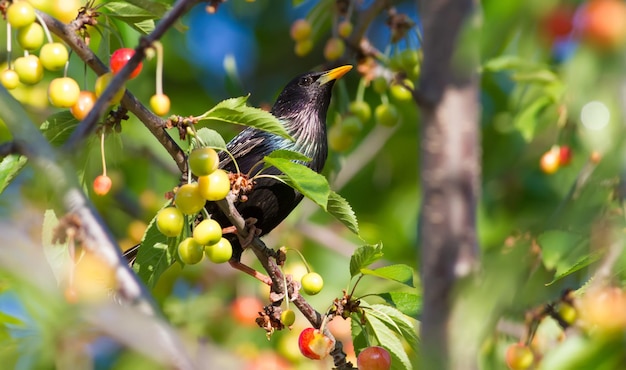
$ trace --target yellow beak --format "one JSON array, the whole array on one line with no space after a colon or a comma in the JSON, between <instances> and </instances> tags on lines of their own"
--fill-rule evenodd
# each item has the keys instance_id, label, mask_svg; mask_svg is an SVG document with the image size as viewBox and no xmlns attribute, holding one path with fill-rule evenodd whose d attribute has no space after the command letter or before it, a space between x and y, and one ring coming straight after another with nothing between
<instances>
[{"instance_id":1,"label":"yellow beak","mask_svg":"<svg viewBox=\"0 0 626 370\"><path fill-rule=\"evenodd\" d=\"M351 65L345 65L333 69L328 71L321 76L318 80L321 85L340 78L341 77L353 68Z\"/></svg>"}]
</instances>

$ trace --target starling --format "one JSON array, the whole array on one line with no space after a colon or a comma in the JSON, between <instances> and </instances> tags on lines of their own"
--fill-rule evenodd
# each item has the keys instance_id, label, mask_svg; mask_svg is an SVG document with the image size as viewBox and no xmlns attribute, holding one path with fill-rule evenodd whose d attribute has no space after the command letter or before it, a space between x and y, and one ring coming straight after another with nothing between
<instances>
[{"instance_id":1,"label":"starling","mask_svg":"<svg viewBox=\"0 0 626 370\"><path fill-rule=\"evenodd\" d=\"M220 168L230 172L236 172L236 167L232 160L236 160L240 172L253 176L263 168L257 164L266 156L279 148L298 152L312 160L302 163L318 173L323 169L328 153L326 117L330 103L332 88L336 80L353 68L349 64L322 72L311 72L298 76L288 83L279 95L271 110L272 114L282 122L286 130L294 140L290 140L268 132L250 127L243 130L226 145L233 159L225 152L220 152ZM303 195L284 183L273 178L263 177L255 180L252 190L246 194L246 201L237 202L235 206L244 219L256 219L255 226L261 236L267 234L285 219L302 200ZM207 203L207 209L223 228L233 225L215 204ZM243 250L238 238L232 235L226 235L233 246L233 257L231 261L238 262ZM262 174L281 175L280 171L271 167L264 170Z\"/></svg>"}]
</instances>

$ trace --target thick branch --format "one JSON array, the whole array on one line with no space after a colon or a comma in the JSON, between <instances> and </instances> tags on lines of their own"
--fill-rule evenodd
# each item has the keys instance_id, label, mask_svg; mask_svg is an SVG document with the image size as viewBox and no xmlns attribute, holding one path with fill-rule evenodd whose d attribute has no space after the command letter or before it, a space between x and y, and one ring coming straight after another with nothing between
<instances>
[{"instance_id":1,"label":"thick branch","mask_svg":"<svg viewBox=\"0 0 626 370\"><path fill-rule=\"evenodd\" d=\"M424 368L449 369L477 369L476 357L478 341L463 344L463 349L455 341L455 333L463 328L454 327L451 317L454 301L453 290L459 278L466 276L474 269L478 259L478 249L476 237L476 214L480 185L479 107L478 80L472 71L478 61L471 58L461 61L466 68L462 70L454 68L453 58L459 49L478 45L460 45L458 41L462 28L466 26L472 14L474 5L472 0L435 0L422 2L421 15L423 20L424 36L423 44L424 58L419 89L416 95L422 111L422 124L420 150L423 199L419 228L419 242L421 253L421 269L424 292L421 331L424 359Z\"/></svg>"}]
</instances>

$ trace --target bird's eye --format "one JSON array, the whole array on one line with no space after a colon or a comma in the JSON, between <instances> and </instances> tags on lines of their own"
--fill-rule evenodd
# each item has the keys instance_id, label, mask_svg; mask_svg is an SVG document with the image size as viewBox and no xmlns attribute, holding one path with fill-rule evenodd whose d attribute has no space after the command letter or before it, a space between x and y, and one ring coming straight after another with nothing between
<instances>
[{"instance_id":1,"label":"bird's eye","mask_svg":"<svg viewBox=\"0 0 626 370\"><path fill-rule=\"evenodd\" d=\"M312 77L308 76L301 78L299 84L301 86L307 86L311 85L314 81L314 80Z\"/></svg>"}]
</instances>

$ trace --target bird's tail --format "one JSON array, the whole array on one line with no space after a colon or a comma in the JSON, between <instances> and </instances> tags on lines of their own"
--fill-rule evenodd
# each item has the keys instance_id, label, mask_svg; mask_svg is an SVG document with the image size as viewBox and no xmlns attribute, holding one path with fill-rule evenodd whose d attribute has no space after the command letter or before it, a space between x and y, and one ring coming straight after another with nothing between
<instances>
[{"instance_id":1,"label":"bird's tail","mask_svg":"<svg viewBox=\"0 0 626 370\"><path fill-rule=\"evenodd\" d=\"M138 244L123 252L123 256L127 261L128 265L132 267L136 259L138 251L139 251L140 244Z\"/></svg>"}]
</instances>

